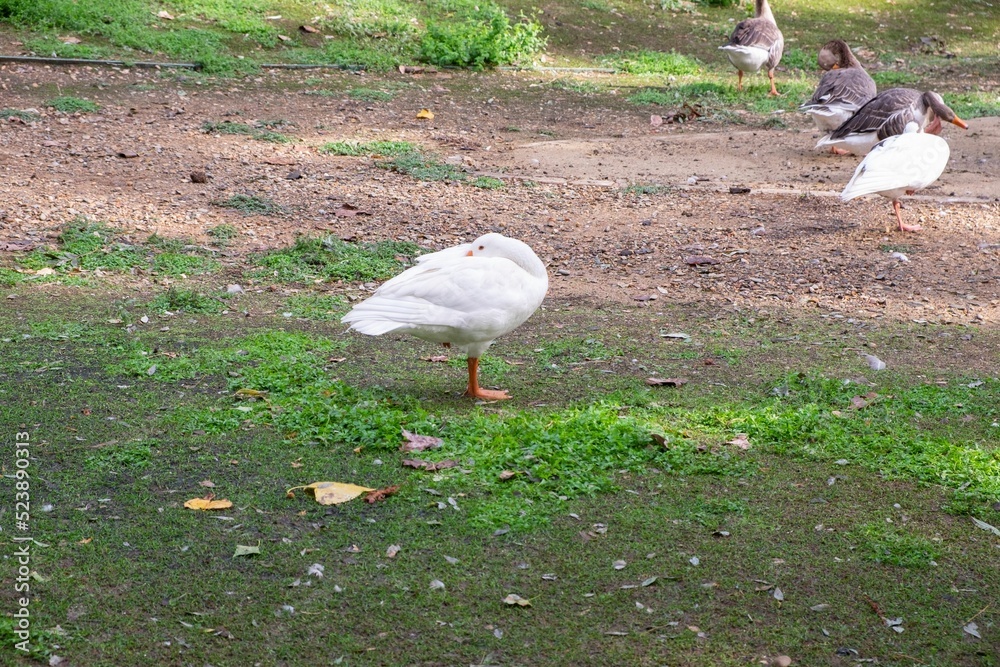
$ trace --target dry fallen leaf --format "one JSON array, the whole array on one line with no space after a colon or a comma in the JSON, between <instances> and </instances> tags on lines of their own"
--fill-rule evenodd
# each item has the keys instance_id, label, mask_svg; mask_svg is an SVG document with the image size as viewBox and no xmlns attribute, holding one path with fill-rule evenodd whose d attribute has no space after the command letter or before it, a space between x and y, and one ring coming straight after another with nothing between
<instances>
[{"instance_id":1,"label":"dry fallen leaf","mask_svg":"<svg viewBox=\"0 0 1000 667\"><path fill-rule=\"evenodd\" d=\"M403 466L426 470L431 472L459 466L458 462L450 459L438 462L432 462L419 459L405 459L401 462Z\"/></svg>"},{"instance_id":2,"label":"dry fallen leaf","mask_svg":"<svg viewBox=\"0 0 1000 667\"><path fill-rule=\"evenodd\" d=\"M365 496L365 501L368 503L374 503L385 499L385 498L398 492L400 488L399 484L371 491Z\"/></svg>"},{"instance_id":3,"label":"dry fallen leaf","mask_svg":"<svg viewBox=\"0 0 1000 667\"><path fill-rule=\"evenodd\" d=\"M726 444L734 445L742 449L746 450L750 448L749 436L745 433L738 433L735 438L727 442Z\"/></svg>"},{"instance_id":4,"label":"dry fallen leaf","mask_svg":"<svg viewBox=\"0 0 1000 667\"><path fill-rule=\"evenodd\" d=\"M348 483L330 482L317 482L305 486L293 487L286 492L286 497L294 497L293 490L302 489L312 493L317 503L324 505L340 504L351 500L366 492L374 491L374 489Z\"/></svg>"},{"instance_id":5,"label":"dry fallen leaf","mask_svg":"<svg viewBox=\"0 0 1000 667\"><path fill-rule=\"evenodd\" d=\"M687 264L693 266L704 265L709 265L718 264L719 261L709 256L701 255L694 255L686 257L683 261Z\"/></svg>"},{"instance_id":6,"label":"dry fallen leaf","mask_svg":"<svg viewBox=\"0 0 1000 667\"><path fill-rule=\"evenodd\" d=\"M523 598L516 594L511 593L503 599L504 603L511 606L515 605L523 607L531 606L530 600Z\"/></svg>"},{"instance_id":7,"label":"dry fallen leaf","mask_svg":"<svg viewBox=\"0 0 1000 667\"><path fill-rule=\"evenodd\" d=\"M449 361L449 357L446 355L435 355L433 356L425 357L421 358L421 360L438 363L445 363Z\"/></svg>"},{"instance_id":8,"label":"dry fallen leaf","mask_svg":"<svg viewBox=\"0 0 1000 667\"><path fill-rule=\"evenodd\" d=\"M199 481L199 485L208 488L215 488L216 485L210 480L207 479L200 482Z\"/></svg>"},{"instance_id":9,"label":"dry fallen leaf","mask_svg":"<svg viewBox=\"0 0 1000 667\"><path fill-rule=\"evenodd\" d=\"M268 391L249 389L239 389L234 392L234 395L239 397L258 398L263 398L268 395Z\"/></svg>"},{"instance_id":10,"label":"dry fallen leaf","mask_svg":"<svg viewBox=\"0 0 1000 667\"><path fill-rule=\"evenodd\" d=\"M226 499L218 500L214 500L214 495L210 494L207 497L190 499L184 503L184 507L194 510L206 510L227 509L233 506L232 502Z\"/></svg>"},{"instance_id":11,"label":"dry fallen leaf","mask_svg":"<svg viewBox=\"0 0 1000 667\"><path fill-rule=\"evenodd\" d=\"M499 474L499 479L502 481L506 481L511 479L518 475L519 473L515 471L505 470Z\"/></svg>"},{"instance_id":12,"label":"dry fallen leaf","mask_svg":"<svg viewBox=\"0 0 1000 667\"><path fill-rule=\"evenodd\" d=\"M679 387L687 383L689 381L684 378L661 378L651 377L646 379L646 384L650 386L668 386Z\"/></svg>"},{"instance_id":13,"label":"dry fallen leaf","mask_svg":"<svg viewBox=\"0 0 1000 667\"><path fill-rule=\"evenodd\" d=\"M255 546L237 545L236 549L234 553L233 557L244 557L254 555L260 555L260 550L259 545Z\"/></svg>"},{"instance_id":14,"label":"dry fallen leaf","mask_svg":"<svg viewBox=\"0 0 1000 667\"><path fill-rule=\"evenodd\" d=\"M415 117L418 119L432 120L434 117L434 113L428 109L424 108L417 113Z\"/></svg>"},{"instance_id":15,"label":"dry fallen leaf","mask_svg":"<svg viewBox=\"0 0 1000 667\"><path fill-rule=\"evenodd\" d=\"M401 451L421 451L432 448L437 448L443 445L443 440L439 438L414 434L402 428L402 435L406 441L400 446Z\"/></svg>"},{"instance_id":16,"label":"dry fallen leaf","mask_svg":"<svg viewBox=\"0 0 1000 667\"><path fill-rule=\"evenodd\" d=\"M175 17L168 12L163 10L156 14L157 17L166 20L174 20Z\"/></svg>"},{"instance_id":17,"label":"dry fallen leaf","mask_svg":"<svg viewBox=\"0 0 1000 667\"><path fill-rule=\"evenodd\" d=\"M390 545L385 553L388 558L393 558L397 555L401 548L400 545Z\"/></svg>"}]
</instances>

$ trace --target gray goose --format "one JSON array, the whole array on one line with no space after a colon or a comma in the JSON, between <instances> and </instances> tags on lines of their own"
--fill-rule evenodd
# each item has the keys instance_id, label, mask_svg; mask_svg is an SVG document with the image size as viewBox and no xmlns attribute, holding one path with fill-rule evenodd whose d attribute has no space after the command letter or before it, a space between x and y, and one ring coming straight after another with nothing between
<instances>
[{"instance_id":1,"label":"gray goose","mask_svg":"<svg viewBox=\"0 0 1000 667\"><path fill-rule=\"evenodd\" d=\"M811 99L799 107L800 111L811 116L819 129L825 132L831 132L848 120L859 108L877 95L876 84L854 55L847 43L840 39L828 41L820 50L818 60L820 67L825 70Z\"/></svg>"},{"instance_id":2,"label":"gray goose","mask_svg":"<svg viewBox=\"0 0 1000 667\"><path fill-rule=\"evenodd\" d=\"M836 147L857 155L866 155L876 143L888 137L902 134L908 122L916 122L920 131L932 134L940 134L942 120L952 123L965 130L969 126L947 106L940 95L932 91L922 92L906 88L893 88L879 94L858 109L852 117L817 143L817 150L826 146Z\"/></svg>"},{"instance_id":3,"label":"gray goose","mask_svg":"<svg viewBox=\"0 0 1000 667\"><path fill-rule=\"evenodd\" d=\"M774 70L781 58L784 44L783 36L776 24L767 0L755 0L754 18L739 22L732 33L727 44L719 47L738 70L738 90L742 92L742 80L744 72L755 73L765 66L770 82L770 95L775 96L779 94L775 87Z\"/></svg>"}]
</instances>

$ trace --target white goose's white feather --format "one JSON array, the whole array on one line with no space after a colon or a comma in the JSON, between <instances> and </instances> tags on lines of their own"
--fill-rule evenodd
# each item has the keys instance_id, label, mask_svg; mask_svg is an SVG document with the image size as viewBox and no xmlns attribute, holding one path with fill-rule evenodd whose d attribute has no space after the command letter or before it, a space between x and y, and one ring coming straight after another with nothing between
<instances>
[{"instance_id":1,"label":"white goose's white feather","mask_svg":"<svg viewBox=\"0 0 1000 667\"><path fill-rule=\"evenodd\" d=\"M512 330L528 319L540 305L547 291L548 281L545 267L532 250L523 242L496 234L486 234L470 244L463 244L421 257L418 264L385 283L368 299L354 307L341 321L362 333L375 336L391 332L404 332L432 342L451 344L472 357L479 357L492 343L494 339Z\"/></svg>"},{"instance_id":2,"label":"white goose's white feather","mask_svg":"<svg viewBox=\"0 0 1000 667\"><path fill-rule=\"evenodd\" d=\"M917 131L917 123L909 123L904 134L892 136L876 144L857 168L852 178L840 196L844 202L866 194L878 194L891 199L897 199L908 191L920 190L935 182L944 171L950 156L950 150L946 141L938 136Z\"/></svg>"}]
</instances>

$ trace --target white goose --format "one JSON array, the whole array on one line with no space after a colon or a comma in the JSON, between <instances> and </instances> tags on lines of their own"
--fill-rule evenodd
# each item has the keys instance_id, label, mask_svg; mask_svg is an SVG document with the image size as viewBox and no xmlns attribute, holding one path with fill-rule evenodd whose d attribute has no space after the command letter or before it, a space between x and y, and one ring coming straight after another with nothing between
<instances>
[{"instance_id":1,"label":"white goose","mask_svg":"<svg viewBox=\"0 0 1000 667\"><path fill-rule=\"evenodd\" d=\"M341 321L366 335L379 335L391 332L404 332L425 340L456 347L467 355L468 385L465 395L486 400L509 399L507 392L482 389L478 382L478 360L496 338L511 331L528 319L542 303L548 289L548 278L545 266L529 246L521 241L490 232L467 244L463 244L418 258L418 264L383 284L371 297L354 307Z\"/></svg>"},{"instance_id":2,"label":"white goose","mask_svg":"<svg viewBox=\"0 0 1000 667\"><path fill-rule=\"evenodd\" d=\"M900 211L900 197L926 187L938 179L947 165L951 152L946 141L937 135L920 132L918 123L911 121L905 126L903 134L891 136L875 145L857 168L852 178L840 196L844 202L866 194L878 194L892 200L893 207L900 230L915 232L922 228L918 225L908 225L903 223Z\"/></svg>"},{"instance_id":3,"label":"white goose","mask_svg":"<svg viewBox=\"0 0 1000 667\"><path fill-rule=\"evenodd\" d=\"M876 96L876 84L854 55L847 43L839 38L825 43L818 54L819 66L825 71L811 99L799 107L800 111L811 116L819 129L825 132L831 132L845 122L863 105Z\"/></svg>"},{"instance_id":4,"label":"white goose","mask_svg":"<svg viewBox=\"0 0 1000 667\"><path fill-rule=\"evenodd\" d=\"M779 96L774 79L774 70L782 56L784 43L782 34L777 26L767 0L755 0L754 18L741 21L735 27L727 44L719 47L738 71L738 91L742 91L743 72L754 73L766 66L767 72L770 82L770 95Z\"/></svg>"}]
</instances>

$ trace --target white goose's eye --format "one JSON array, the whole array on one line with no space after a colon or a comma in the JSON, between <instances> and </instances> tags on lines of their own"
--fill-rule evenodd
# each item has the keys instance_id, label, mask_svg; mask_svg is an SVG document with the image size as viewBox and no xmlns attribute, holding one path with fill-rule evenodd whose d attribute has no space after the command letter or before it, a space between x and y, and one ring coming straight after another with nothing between
<instances>
[{"instance_id":1,"label":"white goose's eye","mask_svg":"<svg viewBox=\"0 0 1000 667\"><path fill-rule=\"evenodd\" d=\"M484 245L480 245L478 249L479 250L481 251L484 250L485 246Z\"/></svg>"}]
</instances>

